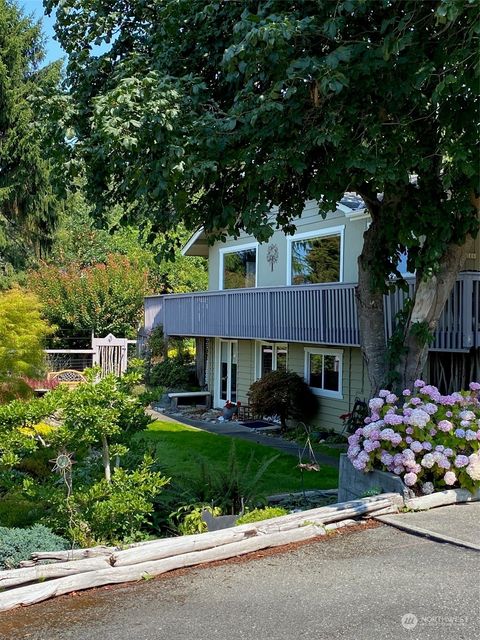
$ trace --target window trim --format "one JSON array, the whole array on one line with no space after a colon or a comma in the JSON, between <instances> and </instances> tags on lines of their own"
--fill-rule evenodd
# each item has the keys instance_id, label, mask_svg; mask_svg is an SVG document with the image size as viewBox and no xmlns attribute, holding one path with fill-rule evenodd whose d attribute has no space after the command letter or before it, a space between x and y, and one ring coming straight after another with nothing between
<instances>
[{"instance_id":1,"label":"window trim","mask_svg":"<svg viewBox=\"0 0 480 640\"><path fill-rule=\"evenodd\" d=\"M262 360L262 346L268 346L272 347L272 371L277 370L277 346L286 347L287 353L287 370L288 372L289 356L289 342L270 342L266 340L262 340L260 341L256 341L255 358L255 375L257 380L261 378Z\"/></svg>"},{"instance_id":2,"label":"window trim","mask_svg":"<svg viewBox=\"0 0 480 640\"><path fill-rule=\"evenodd\" d=\"M303 286L301 285L292 285L292 243L301 240L324 237L336 236L340 236L340 270L338 283L342 283L344 280L344 255L345 225L334 226L307 232L301 232L287 238L287 276L286 278L287 286Z\"/></svg>"},{"instance_id":3,"label":"window trim","mask_svg":"<svg viewBox=\"0 0 480 640\"><path fill-rule=\"evenodd\" d=\"M224 247L219 249L219 290L231 290L229 289L224 289L224 258L225 254L241 252L242 251L254 249L256 254L255 273L255 288L257 287L258 279L258 250L259 242L253 242L240 245L235 245L228 247Z\"/></svg>"},{"instance_id":4,"label":"window trim","mask_svg":"<svg viewBox=\"0 0 480 640\"><path fill-rule=\"evenodd\" d=\"M315 395L322 397L339 399L343 399L343 350L339 349L333 349L314 347L304 347L304 380ZM309 384L310 372L310 355L331 355L339 357L339 390L337 391L326 390L315 387L311 387Z\"/></svg>"}]
</instances>

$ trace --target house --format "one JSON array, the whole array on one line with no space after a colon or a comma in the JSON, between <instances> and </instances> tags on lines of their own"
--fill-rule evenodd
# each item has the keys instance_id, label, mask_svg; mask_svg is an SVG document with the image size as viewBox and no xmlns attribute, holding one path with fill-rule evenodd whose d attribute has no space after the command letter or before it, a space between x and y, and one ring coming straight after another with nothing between
<instances>
[{"instance_id":1,"label":"house","mask_svg":"<svg viewBox=\"0 0 480 640\"><path fill-rule=\"evenodd\" d=\"M189 294L150 296L145 299L145 327L147 331L161 323L166 336L196 337L197 354L207 390L212 392L213 406L221 408L227 400L246 402L249 388L254 381L272 369L289 369L303 376L320 400L318 420L325 427L340 428L340 415L350 410L356 397L369 398L369 382L359 346L359 332L354 291L357 278L357 263L369 217L361 199L354 194L346 194L335 210L322 219L315 201L307 202L301 217L296 220L296 234L290 237L277 229L267 243L261 244L246 234L210 245L202 229L193 235L183 249L184 255L208 257L209 291ZM470 379L479 360L480 334L480 247L477 240L469 253L465 271L460 276L445 309L430 352L429 374L440 384L463 384ZM398 292L386 297L385 318L387 333L391 333L395 315L402 305L405 293ZM404 273L407 261L401 261L398 268Z\"/></svg>"}]
</instances>

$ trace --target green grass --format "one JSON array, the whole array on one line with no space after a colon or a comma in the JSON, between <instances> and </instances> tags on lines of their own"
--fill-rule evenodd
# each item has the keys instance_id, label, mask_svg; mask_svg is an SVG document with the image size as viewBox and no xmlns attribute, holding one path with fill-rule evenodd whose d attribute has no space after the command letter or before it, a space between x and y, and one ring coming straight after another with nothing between
<instances>
[{"instance_id":1,"label":"green grass","mask_svg":"<svg viewBox=\"0 0 480 640\"><path fill-rule=\"evenodd\" d=\"M342 453L346 453L347 449L347 444L343 447L336 447L330 446L326 444L315 444L314 447L315 451L331 457L339 459Z\"/></svg>"},{"instance_id":2,"label":"green grass","mask_svg":"<svg viewBox=\"0 0 480 640\"><path fill-rule=\"evenodd\" d=\"M198 477L199 463L200 459L206 460L212 472L226 470L233 439L235 443L236 456L241 468L246 467L253 451L257 463L253 468L253 474L263 461L277 455L279 456L269 467L259 482L258 492L263 495L302 491L301 471L296 467L298 459L293 456L281 453L270 447L211 433L178 423L163 421L156 421L150 425L149 429L140 435L143 440L155 446L157 457L165 473L173 479L180 481L184 484ZM338 470L333 467L323 465L319 472L304 472L304 488L308 490L334 488L338 486Z\"/></svg>"}]
</instances>

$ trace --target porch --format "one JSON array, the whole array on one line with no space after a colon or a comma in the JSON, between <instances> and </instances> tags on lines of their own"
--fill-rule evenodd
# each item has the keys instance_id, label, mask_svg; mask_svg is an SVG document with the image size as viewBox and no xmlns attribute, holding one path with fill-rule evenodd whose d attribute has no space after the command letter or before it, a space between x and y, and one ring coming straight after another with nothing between
<instances>
[{"instance_id":1,"label":"porch","mask_svg":"<svg viewBox=\"0 0 480 640\"><path fill-rule=\"evenodd\" d=\"M359 346L359 330L355 296L355 283L334 283L330 284L227 290L145 297L145 329L149 331L158 325L162 325L166 336L217 337L346 346ZM463 272L458 279L442 314L431 350L440 351L465 351L480 346L480 272ZM393 333L395 314L401 309L407 293L398 291L385 297L385 326L388 337ZM414 279L409 279L410 294L414 291Z\"/></svg>"}]
</instances>

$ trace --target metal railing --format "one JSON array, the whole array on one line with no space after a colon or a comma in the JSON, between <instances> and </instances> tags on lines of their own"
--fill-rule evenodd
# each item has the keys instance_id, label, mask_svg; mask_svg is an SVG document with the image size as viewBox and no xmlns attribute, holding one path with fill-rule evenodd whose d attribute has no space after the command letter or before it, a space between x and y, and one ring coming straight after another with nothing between
<instances>
[{"instance_id":1,"label":"metal railing","mask_svg":"<svg viewBox=\"0 0 480 640\"><path fill-rule=\"evenodd\" d=\"M145 329L150 330L161 323L167 336L221 337L353 346L359 346L359 329L355 297L356 284L335 283L329 284L216 291L146 297L145 302ZM463 351L475 346L480 346L480 272L465 272L460 275L442 314L431 349L445 351ZM395 322L395 315L402 307L407 292L399 291L385 297L385 325L387 337L391 335ZM412 278L409 282L410 292L413 293L414 282Z\"/></svg>"}]
</instances>

